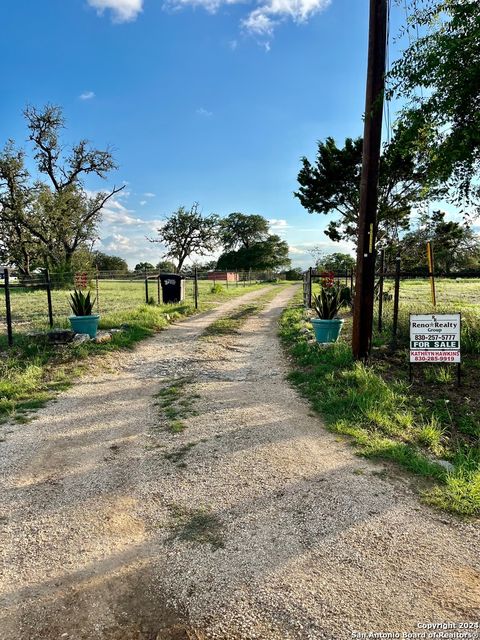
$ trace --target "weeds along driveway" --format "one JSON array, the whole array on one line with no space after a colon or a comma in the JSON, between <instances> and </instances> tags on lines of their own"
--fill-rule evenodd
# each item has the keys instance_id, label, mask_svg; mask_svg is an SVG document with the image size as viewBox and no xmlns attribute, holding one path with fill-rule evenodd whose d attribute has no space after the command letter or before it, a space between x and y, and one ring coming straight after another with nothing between
<instances>
[{"instance_id":1,"label":"weeds along driveway","mask_svg":"<svg viewBox=\"0 0 480 640\"><path fill-rule=\"evenodd\" d=\"M283 289L267 307L234 331L201 334L210 323L263 294L256 291L207 315L194 317L141 344L133 354L122 355L110 374L84 379L29 424L15 426L2 445L5 513L1 522L5 565L0 638L7 640L55 638L145 640L154 638L283 639L351 638L352 631L419 631L417 623L478 620L480 613L479 533L474 524L464 523L421 506L406 481L386 478L383 467L357 458L344 442L329 434L285 380L286 367L276 335L279 314L297 288Z\"/></svg>"}]
</instances>

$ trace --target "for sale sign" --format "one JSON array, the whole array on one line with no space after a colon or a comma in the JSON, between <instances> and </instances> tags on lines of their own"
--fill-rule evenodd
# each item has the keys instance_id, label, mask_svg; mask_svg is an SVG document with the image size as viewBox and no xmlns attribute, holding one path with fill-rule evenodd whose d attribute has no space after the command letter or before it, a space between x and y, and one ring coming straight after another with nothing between
<instances>
[{"instance_id":1,"label":"for sale sign","mask_svg":"<svg viewBox=\"0 0 480 640\"><path fill-rule=\"evenodd\" d=\"M460 363L460 329L461 321L460 314L429 314L427 315L410 315L410 362L441 362Z\"/></svg>"}]
</instances>

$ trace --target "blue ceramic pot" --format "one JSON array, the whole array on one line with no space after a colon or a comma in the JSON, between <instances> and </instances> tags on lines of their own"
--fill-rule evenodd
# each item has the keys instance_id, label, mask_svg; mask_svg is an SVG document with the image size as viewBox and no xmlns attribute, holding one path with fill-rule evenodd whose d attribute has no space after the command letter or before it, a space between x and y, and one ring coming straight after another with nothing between
<instances>
[{"instance_id":1,"label":"blue ceramic pot","mask_svg":"<svg viewBox=\"0 0 480 640\"><path fill-rule=\"evenodd\" d=\"M95 338L97 333L98 326L99 320L99 315L94 314L87 316L70 316L69 318L72 330L78 334L88 334L91 338Z\"/></svg>"},{"instance_id":2,"label":"blue ceramic pot","mask_svg":"<svg viewBox=\"0 0 480 640\"><path fill-rule=\"evenodd\" d=\"M314 318L311 319L316 339L318 343L329 343L336 342L340 334L344 321L343 319L337 318L329 320Z\"/></svg>"}]
</instances>

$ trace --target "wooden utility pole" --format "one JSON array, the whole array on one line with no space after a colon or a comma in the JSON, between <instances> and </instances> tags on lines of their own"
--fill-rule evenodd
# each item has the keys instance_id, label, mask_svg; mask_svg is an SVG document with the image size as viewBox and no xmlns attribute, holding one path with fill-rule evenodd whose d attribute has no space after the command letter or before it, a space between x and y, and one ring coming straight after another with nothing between
<instances>
[{"instance_id":1,"label":"wooden utility pole","mask_svg":"<svg viewBox=\"0 0 480 640\"><path fill-rule=\"evenodd\" d=\"M373 324L375 269L375 250L377 196L382 128L382 115L384 95L384 83L387 36L387 0L370 0L368 60L361 182L360 189L360 203L358 231L357 263L352 343L353 354L355 358L365 360L369 355L371 347Z\"/></svg>"}]
</instances>

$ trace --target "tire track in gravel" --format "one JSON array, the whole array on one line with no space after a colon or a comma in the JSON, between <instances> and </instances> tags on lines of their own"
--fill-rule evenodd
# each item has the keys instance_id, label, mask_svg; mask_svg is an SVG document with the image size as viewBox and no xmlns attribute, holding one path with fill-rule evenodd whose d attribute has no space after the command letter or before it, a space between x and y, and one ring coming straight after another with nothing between
<instances>
[{"instance_id":1,"label":"tire track in gravel","mask_svg":"<svg viewBox=\"0 0 480 640\"><path fill-rule=\"evenodd\" d=\"M144 505L152 505L154 496L161 496L163 510L148 514L166 555L160 584L188 613L190 622L210 639L316 640L321 638L350 639L353 631L422 631L418 623L478 621L480 612L480 587L479 528L473 523L464 523L421 505L406 480L385 478L384 466L357 458L346 444L325 430L308 405L285 381L286 365L276 333L278 318L293 292L287 290L279 294L262 312L248 320L238 334L198 342L194 370L198 415L189 418L187 431L163 441L168 453L188 444L181 467L166 461L162 450L151 458L162 467L170 465L171 475L165 472L145 487ZM210 516L215 536L221 535L224 547L169 539L175 512L197 514L199 509Z\"/></svg>"},{"instance_id":2,"label":"tire track in gravel","mask_svg":"<svg viewBox=\"0 0 480 640\"><path fill-rule=\"evenodd\" d=\"M137 640L201 638L229 640L350 639L353 631L413 631L422 622L478 620L480 612L479 532L473 523L464 523L421 506L406 481L385 478L382 466L356 458L347 445L328 432L285 380L286 366L276 334L279 314L297 288L284 289L256 316L249 319L237 334L198 340L208 323L262 293L248 294L207 315L192 318L145 342L132 355L121 355L117 373L82 381L41 413L34 423L17 428L6 444L13 459L7 476L11 520L2 524L8 528L6 555L18 568L6 574L4 601L6 612L3 640L56 638ZM194 398L195 413L183 418L187 429L176 435L165 430L153 396L169 379L188 376L192 381L184 390Z\"/></svg>"},{"instance_id":3,"label":"tire track in gravel","mask_svg":"<svg viewBox=\"0 0 480 640\"><path fill-rule=\"evenodd\" d=\"M158 408L154 406L153 396L165 378L190 373L195 357L195 342L207 325L238 306L262 296L268 288L240 296L209 312L194 316L139 344L134 351L111 355L99 375L85 376L68 391L37 413L34 420L28 424L7 426L7 440L1 444L2 503L0 509L0 541L2 561L0 584L0 639L5 640L71 638L149 638L164 627L165 638L187 637L184 612L168 607L164 594L154 587L155 574L152 570L159 549L153 546L139 499L150 472L149 453L152 431L158 423Z\"/></svg>"}]
</instances>

